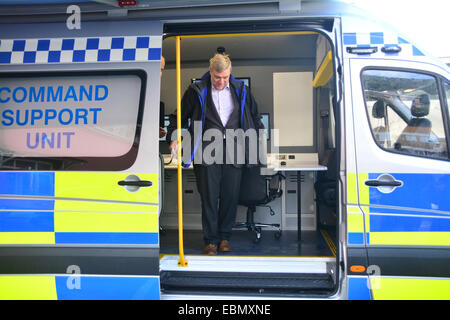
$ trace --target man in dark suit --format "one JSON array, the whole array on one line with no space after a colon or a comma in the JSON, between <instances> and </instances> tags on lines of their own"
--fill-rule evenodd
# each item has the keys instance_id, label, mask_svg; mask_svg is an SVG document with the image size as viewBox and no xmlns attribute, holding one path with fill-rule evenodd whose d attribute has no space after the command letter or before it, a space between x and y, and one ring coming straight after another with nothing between
<instances>
[{"instance_id":1,"label":"man in dark suit","mask_svg":"<svg viewBox=\"0 0 450 320\"><path fill-rule=\"evenodd\" d=\"M205 246L204 253L210 255L216 255L218 249L223 252L231 251L230 241L232 228L235 222L236 213L239 197L239 192L243 166L248 164L249 150L245 147L244 163L237 163L234 143L231 148L226 142L229 133L239 129L263 129L256 103L248 88L244 83L233 78L231 74L231 61L226 54L216 54L210 61L209 72L205 74L200 82L192 84L186 91L182 99L181 108L181 117L182 127L186 126L190 120L189 131L191 135L191 153L190 158L182 164L187 168L193 162L199 192L201 197L202 211L202 223ZM176 137L171 136L176 127L176 115L171 115L167 134L171 151L177 147ZM210 144L220 142L220 149L215 148L213 164L205 153ZM214 130L220 134L212 141L204 138L209 130ZM234 157L227 157L233 147ZM201 156L197 157L200 151Z\"/></svg>"}]
</instances>

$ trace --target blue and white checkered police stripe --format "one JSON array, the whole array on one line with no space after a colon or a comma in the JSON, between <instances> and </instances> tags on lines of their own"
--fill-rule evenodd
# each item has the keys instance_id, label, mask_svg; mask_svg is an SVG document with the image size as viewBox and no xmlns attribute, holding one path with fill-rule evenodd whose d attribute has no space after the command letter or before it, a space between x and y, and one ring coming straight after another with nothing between
<instances>
[{"instance_id":1,"label":"blue and white checkered police stripe","mask_svg":"<svg viewBox=\"0 0 450 320\"><path fill-rule=\"evenodd\" d=\"M416 47L410 43L406 40L392 33L382 32L358 33L344 33L343 37L344 45L347 46L365 47L370 46L376 46L380 48L387 46L399 46L402 50L399 52L383 52L380 50L370 56L375 56L379 55L386 56L424 56L424 54Z\"/></svg>"},{"instance_id":2,"label":"blue and white checkered police stripe","mask_svg":"<svg viewBox=\"0 0 450 320\"><path fill-rule=\"evenodd\" d=\"M160 60L161 52L162 36L129 36L115 37L110 37L57 38L39 39L4 39L0 40L0 64L31 64L101 62L131 62L155 60Z\"/></svg>"}]
</instances>

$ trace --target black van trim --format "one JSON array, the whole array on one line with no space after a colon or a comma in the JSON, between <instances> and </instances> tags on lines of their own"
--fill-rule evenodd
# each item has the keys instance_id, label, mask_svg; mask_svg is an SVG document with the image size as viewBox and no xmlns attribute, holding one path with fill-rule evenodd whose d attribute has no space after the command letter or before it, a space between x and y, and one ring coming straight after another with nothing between
<instances>
[{"instance_id":1,"label":"black van trim","mask_svg":"<svg viewBox=\"0 0 450 320\"><path fill-rule=\"evenodd\" d=\"M26 247L11 246L7 247L0 247L0 274L66 274L69 267L74 265L80 268L81 274L118 275L150 275L159 276L159 248L145 247L140 248L134 247L41 247Z\"/></svg>"}]
</instances>

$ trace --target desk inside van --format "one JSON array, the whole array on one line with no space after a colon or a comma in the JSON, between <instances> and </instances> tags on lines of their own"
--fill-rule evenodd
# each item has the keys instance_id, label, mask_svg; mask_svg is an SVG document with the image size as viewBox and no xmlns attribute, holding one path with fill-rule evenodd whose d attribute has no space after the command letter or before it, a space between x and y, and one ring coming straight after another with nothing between
<instances>
[{"instance_id":1,"label":"desk inside van","mask_svg":"<svg viewBox=\"0 0 450 320\"><path fill-rule=\"evenodd\" d=\"M319 164L318 159L318 153L307 153L285 154L272 154L267 155L267 164L266 169L276 171L322 171L327 170L327 167Z\"/></svg>"},{"instance_id":2,"label":"desk inside van","mask_svg":"<svg viewBox=\"0 0 450 320\"><path fill-rule=\"evenodd\" d=\"M319 164L318 159L318 153L304 153L298 154L268 154L266 167L262 169L261 173L267 175L274 174L281 171L296 171L297 193L297 225L298 241L301 242L301 215L302 211L301 196L301 171L307 171L314 172L327 170L327 167ZM282 215L286 213L283 211Z\"/></svg>"}]
</instances>

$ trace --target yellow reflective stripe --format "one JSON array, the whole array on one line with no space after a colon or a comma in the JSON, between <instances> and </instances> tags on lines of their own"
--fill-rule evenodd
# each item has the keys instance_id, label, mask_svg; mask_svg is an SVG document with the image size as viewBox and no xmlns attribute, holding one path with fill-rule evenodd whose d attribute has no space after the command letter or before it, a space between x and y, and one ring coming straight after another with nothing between
<instances>
[{"instance_id":1,"label":"yellow reflective stripe","mask_svg":"<svg viewBox=\"0 0 450 320\"><path fill-rule=\"evenodd\" d=\"M158 232L158 214L134 213L121 213L99 212L55 212L54 218L55 220L55 232Z\"/></svg>"},{"instance_id":2,"label":"yellow reflective stripe","mask_svg":"<svg viewBox=\"0 0 450 320\"><path fill-rule=\"evenodd\" d=\"M363 212L364 213L368 215L370 211L370 207L366 206L362 206L360 207Z\"/></svg>"},{"instance_id":3,"label":"yellow reflective stripe","mask_svg":"<svg viewBox=\"0 0 450 320\"><path fill-rule=\"evenodd\" d=\"M374 299L385 300L400 300L398 299L411 300L419 299L422 300L429 300L450 299L450 279L439 279L407 278L397 278L375 277L370 277L370 278Z\"/></svg>"},{"instance_id":4,"label":"yellow reflective stripe","mask_svg":"<svg viewBox=\"0 0 450 320\"><path fill-rule=\"evenodd\" d=\"M356 174L354 173L348 173L347 176L347 199L348 203L358 203L357 191Z\"/></svg>"},{"instance_id":5,"label":"yellow reflective stripe","mask_svg":"<svg viewBox=\"0 0 450 320\"><path fill-rule=\"evenodd\" d=\"M55 200L55 211L88 211L111 212L119 212L154 213L158 212L158 207L156 206L140 204L118 203L105 202L85 201L63 200Z\"/></svg>"},{"instance_id":6,"label":"yellow reflective stripe","mask_svg":"<svg viewBox=\"0 0 450 320\"><path fill-rule=\"evenodd\" d=\"M445 246L450 246L450 232L370 232L370 244L374 244L405 245L422 245Z\"/></svg>"},{"instance_id":7,"label":"yellow reflective stripe","mask_svg":"<svg viewBox=\"0 0 450 320\"><path fill-rule=\"evenodd\" d=\"M55 172L55 197L63 198L91 199L135 202L158 203L158 174L146 173L108 172ZM145 180L152 181L153 185L149 187L141 187L137 192L129 192L123 186L119 186L118 182L123 180L133 174L138 176L140 180Z\"/></svg>"},{"instance_id":8,"label":"yellow reflective stripe","mask_svg":"<svg viewBox=\"0 0 450 320\"><path fill-rule=\"evenodd\" d=\"M0 232L0 244L55 244L55 237L54 232Z\"/></svg>"},{"instance_id":9,"label":"yellow reflective stripe","mask_svg":"<svg viewBox=\"0 0 450 320\"><path fill-rule=\"evenodd\" d=\"M347 212L352 213L361 213L361 212L358 206L354 206L348 205L347 208Z\"/></svg>"},{"instance_id":10,"label":"yellow reflective stripe","mask_svg":"<svg viewBox=\"0 0 450 320\"><path fill-rule=\"evenodd\" d=\"M57 295L55 278L52 276L0 276L0 300L57 300Z\"/></svg>"},{"instance_id":11,"label":"yellow reflective stripe","mask_svg":"<svg viewBox=\"0 0 450 320\"><path fill-rule=\"evenodd\" d=\"M370 215L368 214L364 214L365 222L365 227L366 232L369 232L370 228Z\"/></svg>"},{"instance_id":12,"label":"yellow reflective stripe","mask_svg":"<svg viewBox=\"0 0 450 320\"><path fill-rule=\"evenodd\" d=\"M368 173L360 173L358 174L359 202L361 204L370 204L369 193L369 187L364 184L365 181L368 180Z\"/></svg>"},{"instance_id":13,"label":"yellow reflective stripe","mask_svg":"<svg viewBox=\"0 0 450 320\"><path fill-rule=\"evenodd\" d=\"M347 208L347 222L348 232L364 232L363 217L363 215L360 210L358 206L354 206L348 205Z\"/></svg>"},{"instance_id":14,"label":"yellow reflective stripe","mask_svg":"<svg viewBox=\"0 0 450 320\"><path fill-rule=\"evenodd\" d=\"M348 232L364 232L363 217L363 215L361 214L355 214L349 213L347 216Z\"/></svg>"}]
</instances>

